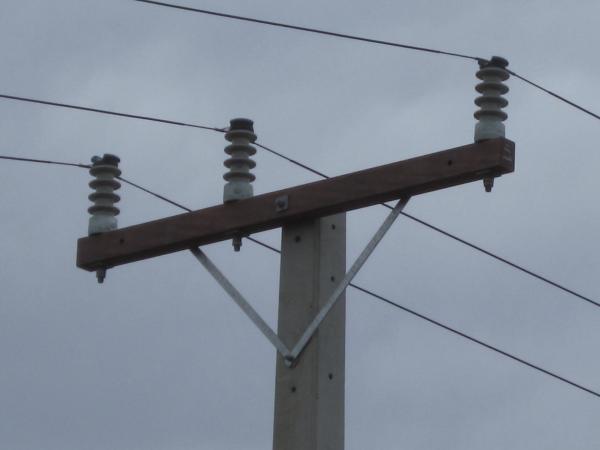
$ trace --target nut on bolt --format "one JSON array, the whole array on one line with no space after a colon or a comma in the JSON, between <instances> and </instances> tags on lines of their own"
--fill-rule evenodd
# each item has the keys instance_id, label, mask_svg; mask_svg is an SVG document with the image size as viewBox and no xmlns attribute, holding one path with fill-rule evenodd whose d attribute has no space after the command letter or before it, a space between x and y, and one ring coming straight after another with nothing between
<instances>
[{"instance_id":1,"label":"nut on bolt","mask_svg":"<svg viewBox=\"0 0 600 450\"><path fill-rule=\"evenodd\" d=\"M483 179L484 187L486 192L491 192L494 184L494 177L486 177L484 178Z\"/></svg>"},{"instance_id":2,"label":"nut on bolt","mask_svg":"<svg viewBox=\"0 0 600 450\"><path fill-rule=\"evenodd\" d=\"M233 237L232 242L233 247L235 252L239 252L241 248L242 244L242 237L241 235L237 235Z\"/></svg>"}]
</instances>

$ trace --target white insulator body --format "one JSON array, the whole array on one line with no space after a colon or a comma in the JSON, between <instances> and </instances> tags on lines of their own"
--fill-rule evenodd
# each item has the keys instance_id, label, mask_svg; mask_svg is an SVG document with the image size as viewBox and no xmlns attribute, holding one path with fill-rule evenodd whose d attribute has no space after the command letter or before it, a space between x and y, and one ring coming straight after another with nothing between
<instances>
[{"instance_id":1,"label":"white insulator body","mask_svg":"<svg viewBox=\"0 0 600 450\"><path fill-rule=\"evenodd\" d=\"M103 164L101 159L100 162L93 165L90 169L90 174L95 178L88 184L94 191L88 197L94 204L88 208L88 212L92 215L89 219L88 234L91 235L108 232L117 228L118 224L116 216L121 212L115 205L121 198L115 192L122 185L115 179L122 173L116 165Z\"/></svg>"},{"instance_id":2,"label":"white insulator body","mask_svg":"<svg viewBox=\"0 0 600 450\"><path fill-rule=\"evenodd\" d=\"M507 119L507 115L502 109L508 105L508 101L502 96L510 89L502 82L509 78L509 73L504 67L497 65L493 65L494 59L478 71L476 76L483 81L477 85L476 90L482 95L476 98L475 104L481 108L475 112L474 116L478 121L475 127L474 138L475 142L496 138L505 137L505 127L503 122Z\"/></svg>"},{"instance_id":3,"label":"white insulator body","mask_svg":"<svg viewBox=\"0 0 600 450\"><path fill-rule=\"evenodd\" d=\"M257 136L251 131L247 129L231 129L225 134L225 138L232 143L225 148L225 153L230 156L223 164L230 170L222 176L227 182L224 187L223 200L225 203L249 198L253 196L253 187L251 183L255 180L255 175L249 171L257 165L250 157L256 153L256 149L250 144L256 141Z\"/></svg>"}]
</instances>

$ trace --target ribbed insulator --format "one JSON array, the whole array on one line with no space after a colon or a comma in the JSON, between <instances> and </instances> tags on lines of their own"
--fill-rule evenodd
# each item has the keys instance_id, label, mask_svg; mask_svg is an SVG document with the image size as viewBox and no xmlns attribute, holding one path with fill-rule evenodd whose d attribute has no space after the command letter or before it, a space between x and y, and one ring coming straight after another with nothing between
<instances>
[{"instance_id":1,"label":"ribbed insulator","mask_svg":"<svg viewBox=\"0 0 600 450\"><path fill-rule=\"evenodd\" d=\"M508 105L508 101L502 96L508 92L509 88L502 82L509 78L509 72L505 69L508 65L508 61L501 57L493 56L490 61L480 61L480 70L475 74L482 82L476 85L476 91L483 94L475 99L475 104L481 108L474 113L474 116L478 121L475 127L475 142L501 137L505 137L505 127L502 122L506 120L507 114L501 109Z\"/></svg>"},{"instance_id":2,"label":"ribbed insulator","mask_svg":"<svg viewBox=\"0 0 600 450\"><path fill-rule=\"evenodd\" d=\"M113 230L117 228L117 221L116 217L120 211L115 205L121 199L114 191L118 190L121 185L116 179L121 173L118 167L119 159L117 156L106 154L102 157L92 157L93 164L89 171L94 178L88 185L94 190L88 197L94 204L87 209L91 216L89 220L88 234L92 235Z\"/></svg>"},{"instance_id":3,"label":"ribbed insulator","mask_svg":"<svg viewBox=\"0 0 600 450\"><path fill-rule=\"evenodd\" d=\"M257 137L254 133L253 124L252 120L239 118L231 120L229 130L225 133L225 137L231 144L225 147L225 153L230 156L223 164L230 170L222 176L227 182L224 188L224 193L223 198L224 202L230 202L251 197L253 196L253 188L251 184L255 179L255 175L249 171L257 165L250 157L256 153L256 149L250 144L256 141Z\"/></svg>"}]
</instances>

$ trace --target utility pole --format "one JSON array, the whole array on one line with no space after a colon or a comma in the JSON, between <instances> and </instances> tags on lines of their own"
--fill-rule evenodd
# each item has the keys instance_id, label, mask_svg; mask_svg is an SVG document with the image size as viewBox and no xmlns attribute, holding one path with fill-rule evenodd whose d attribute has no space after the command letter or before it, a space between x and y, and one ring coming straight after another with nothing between
<instances>
[{"instance_id":1,"label":"utility pole","mask_svg":"<svg viewBox=\"0 0 600 450\"><path fill-rule=\"evenodd\" d=\"M494 56L490 61L481 61L477 76L482 81L475 88L481 95L474 102L481 108L476 112L475 143L278 191L255 196L252 187L254 161L250 158L256 151L252 144L256 139L252 120L234 118L224 137L231 143L224 149L227 154L223 204L146 223L118 229L116 217L119 211L114 205L120 198L113 192L118 189L119 159L112 154L94 158L90 173L94 178L90 184L93 189L89 235L78 240L77 267L97 273L99 282L103 281L108 268L188 249L277 350L273 450L344 450L345 340L345 290L411 198L418 195L483 179L486 192L491 191L495 178L514 171L515 144L504 137L505 99L508 61ZM239 251L244 237L257 232L282 227L281 266L277 333L271 329L245 298L201 249L202 245L232 239L234 250ZM346 271L346 212L392 200L399 201L352 265Z\"/></svg>"},{"instance_id":2,"label":"utility pole","mask_svg":"<svg viewBox=\"0 0 600 450\"><path fill-rule=\"evenodd\" d=\"M291 450L320 449L344 449L345 328L345 298L341 297L304 350L302 357L290 368L281 355L277 355L273 449ZM346 219L343 213L320 219L314 219L283 226L279 300L278 334L286 345L291 346L297 342L345 274L346 258Z\"/></svg>"}]
</instances>

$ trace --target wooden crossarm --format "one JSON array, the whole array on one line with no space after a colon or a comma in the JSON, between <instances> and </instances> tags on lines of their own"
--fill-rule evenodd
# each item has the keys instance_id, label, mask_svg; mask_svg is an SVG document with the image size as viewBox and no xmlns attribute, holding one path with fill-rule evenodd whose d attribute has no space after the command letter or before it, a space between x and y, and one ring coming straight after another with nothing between
<instances>
[{"instance_id":1,"label":"wooden crossarm","mask_svg":"<svg viewBox=\"0 0 600 450\"><path fill-rule=\"evenodd\" d=\"M294 221L326 216L408 196L413 196L478 180L491 176L498 176L514 171L515 146L513 142L506 139L494 139L438 152L261 195L232 203L219 205L146 223L128 227L78 240L77 266L90 271L124 264L229 239L237 235L246 235L275 228Z\"/></svg>"}]
</instances>

